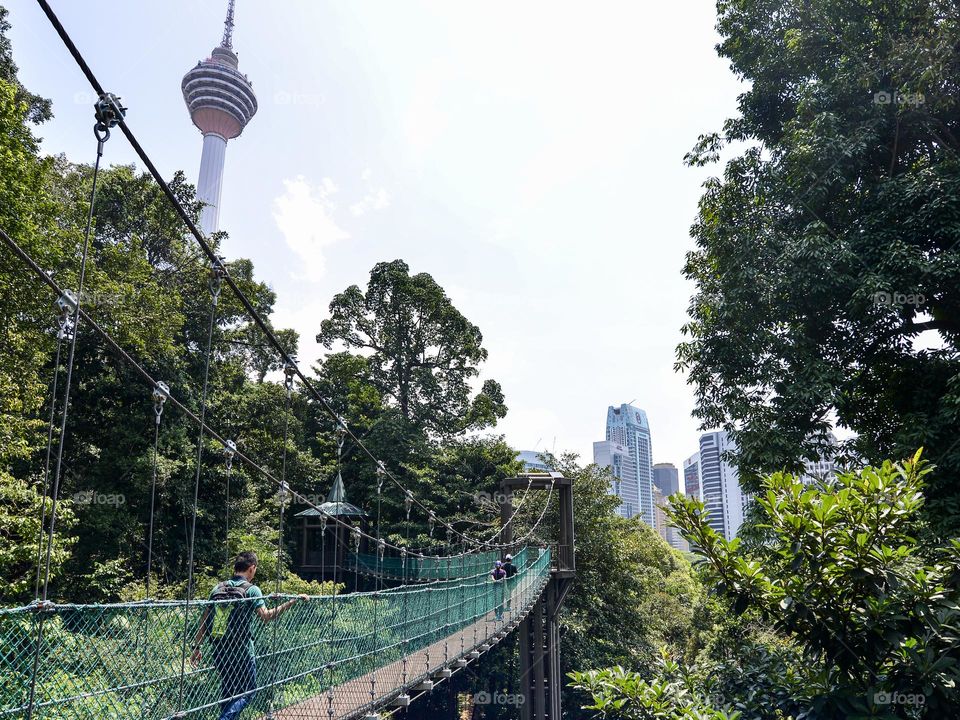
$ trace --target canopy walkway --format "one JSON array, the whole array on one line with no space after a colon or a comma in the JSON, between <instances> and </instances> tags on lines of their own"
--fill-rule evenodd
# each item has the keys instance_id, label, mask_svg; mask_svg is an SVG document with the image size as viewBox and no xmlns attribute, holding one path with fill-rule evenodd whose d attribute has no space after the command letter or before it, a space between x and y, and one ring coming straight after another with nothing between
<instances>
[{"instance_id":1,"label":"canopy walkway","mask_svg":"<svg viewBox=\"0 0 960 720\"><path fill-rule=\"evenodd\" d=\"M15 238L0 227L0 240L28 274L51 290L56 301L48 329L56 333L45 463L42 469L33 604L0 610L0 720L170 720L216 718L233 702L250 703L244 717L332 720L373 716L401 707L473 661L514 630L519 633L521 720L560 720L559 611L575 574L572 482L558 473L534 473L501 480L500 525L490 533L459 529L420 498L370 448L303 369L208 238L134 135L119 98L103 88L47 0L36 0L97 96L94 106L96 153L75 288L62 287ZM153 564L161 427L174 412L196 432L192 503L186 516L186 599L174 601L147 600L117 604L67 604L49 602L59 506L66 478L64 446L71 439L70 415L78 335L87 331L118 358L152 396L152 468L145 534L145 596L149 598ZM87 269L95 264L97 188L104 148L113 128L119 129L210 265L204 271L210 296L202 382L172 387L156 376L88 313ZM226 475L224 537L229 537L230 478L235 460L252 479L277 487L276 590L284 563L284 512L291 503L304 504L300 577L333 573L335 583L352 571L355 588L363 587L358 576L373 576L375 591L316 596L295 604L279 593L263 598L204 600L194 572L204 561L196 542L199 519L203 518L201 478L213 468L210 445L219 446ZM227 289L283 372L284 406L277 418L283 428L276 474L212 425L207 414L211 371L217 357L214 329L225 320L218 300ZM295 387L329 417L335 448L336 481L329 501L318 506L287 482L287 453ZM447 535L442 556L430 556L390 542L381 525L384 486L400 494L408 527L414 510L429 529ZM341 471L348 440L357 465L370 462L377 493L368 510L347 505ZM493 583L489 566L506 551L516 552L517 575ZM557 541L551 550L532 545L545 542L537 532L551 506L558 508ZM534 490L548 493L534 522L517 512ZM513 491L526 489L518 507L513 507ZM306 541L319 532L319 552ZM516 538L520 519L525 533Z\"/></svg>"},{"instance_id":2,"label":"canopy walkway","mask_svg":"<svg viewBox=\"0 0 960 720\"><path fill-rule=\"evenodd\" d=\"M430 556L401 558L389 557L378 558L376 554L354 553L348 555L347 567L353 566L358 573L406 583L425 582L476 575L488 572L502 555L498 550L467 555L431 557ZM516 554L513 562L519 567L525 566L527 550L523 549Z\"/></svg>"},{"instance_id":3,"label":"canopy walkway","mask_svg":"<svg viewBox=\"0 0 960 720\"><path fill-rule=\"evenodd\" d=\"M411 694L432 689L432 683L465 666L513 630L536 604L550 579L550 550L530 549L517 575L507 582L491 582L488 573L374 592L313 597L269 625L254 620L256 687L247 715L288 719L362 717L388 705L406 705ZM119 720L217 717L222 700L218 676L206 645L202 661L195 665L184 659L182 645L185 630L191 638L212 602L195 600L186 616L184 602L148 602L106 605L37 605L0 611L0 718L25 718L31 673L38 658L33 718ZM283 597L270 597L269 604L279 604Z\"/></svg>"}]
</instances>

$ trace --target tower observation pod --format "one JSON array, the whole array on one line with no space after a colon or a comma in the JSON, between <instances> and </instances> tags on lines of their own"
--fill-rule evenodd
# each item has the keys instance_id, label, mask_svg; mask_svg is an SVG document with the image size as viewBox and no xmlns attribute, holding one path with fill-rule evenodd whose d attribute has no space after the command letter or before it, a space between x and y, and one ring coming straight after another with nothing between
<instances>
[{"instance_id":1,"label":"tower observation pod","mask_svg":"<svg viewBox=\"0 0 960 720\"><path fill-rule=\"evenodd\" d=\"M183 96L193 122L203 135L203 145L196 197L204 203L200 218L200 229L208 236L218 230L222 185L227 142L239 136L258 108L252 84L247 77L238 70L238 60L232 45L235 0L229 0L224 32L220 45L212 50L211 56L201 61L186 73L182 81Z\"/></svg>"}]
</instances>

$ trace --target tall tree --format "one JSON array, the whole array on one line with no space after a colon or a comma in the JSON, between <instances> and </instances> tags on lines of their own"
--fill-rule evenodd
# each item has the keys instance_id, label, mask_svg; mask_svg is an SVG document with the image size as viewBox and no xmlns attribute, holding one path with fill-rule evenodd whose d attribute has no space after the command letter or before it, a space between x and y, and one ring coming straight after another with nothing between
<instances>
[{"instance_id":1,"label":"tall tree","mask_svg":"<svg viewBox=\"0 0 960 720\"><path fill-rule=\"evenodd\" d=\"M7 19L9 12L5 7L0 6L0 79L14 88L16 101L26 106L26 117L30 122L39 123L48 120L52 117L52 109L50 100L38 96L28 91L20 82L17 75L17 67L13 59L11 42L7 35L10 25Z\"/></svg>"},{"instance_id":2,"label":"tall tree","mask_svg":"<svg viewBox=\"0 0 960 720\"><path fill-rule=\"evenodd\" d=\"M721 0L718 4L719 53L750 86L739 98L739 116L727 121L723 132L703 136L687 160L695 166L718 161L720 150L733 143L748 149L727 162L723 177L708 181L692 231L698 248L688 256L684 274L697 284L683 343L678 348L678 368L689 371L704 426L726 426L737 434L742 475L755 484L761 472L793 467L822 451L827 429L835 422L857 433L848 454L873 460L906 455L921 444L939 470L929 489L929 513L948 529L960 527L960 182L960 26L954 2L947 0L880 0L865 3L818 0Z\"/></svg>"},{"instance_id":3,"label":"tall tree","mask_svg":"<svg viewBox=\"0 0 960 720\"><path fill-rule=\"evenodd\" d=\"M52 375L51 361L57 329L54 299L24 269L11 252L0 252L0 522L4 535L4 548L0 555L0 575L3 579L2 600L20 601L30 597L34 587L37 542L39 538L43 481L41 452L45 439L45 400L49 395L47 383ZM55 166L52 160L42 158L30 124L49 118L49 103L29 92L19 83L8 37L7 11L0 6L0 227L33 255L43 267L59 272L58 280L71 277L71 270L63 268L66 253L77 246L78 234L57 221L58 204L50 188ZM52 549L51 577L56 578L74 543L60 534ZM70 529L73 515L66 507L60 512L61 528Z\"/></svg>"},{"instance_id":4,"label":"tall tree","mask_svg":"<svg viewBox=\"0 0 960 720\"><path fill-rule=\"evenodd\" d=\"M316 340L330 350L338 341L348 349L369 353L367 360L372 379L378 390L395 404L404 419L416 427L437 435L448 436L493 425L506 414L502 390L496 380L486 379L479 393L472 396L470 380L479 374L478 366L487 358L480 331L456 309L440 285L427 273L409 275L409 267L401 260L379 263L372 269L366 292L354 285L335 296L330 305L331 317L323 322Z\"/></svg>"}]
</instances>

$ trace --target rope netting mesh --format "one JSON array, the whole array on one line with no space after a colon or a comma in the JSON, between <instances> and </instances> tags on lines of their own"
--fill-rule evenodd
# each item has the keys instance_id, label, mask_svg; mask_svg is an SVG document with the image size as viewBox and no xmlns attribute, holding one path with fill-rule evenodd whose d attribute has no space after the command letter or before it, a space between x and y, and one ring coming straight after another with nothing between
<instances>
[{"instance_id":1,"label":"rope netting mesh","mask_svg":"<svg viewBox=\"0 0 960 720\"><path fill-rule=\"evenodd\" d=\"M360 553L350 553L347 557L346 568L354 567L360 573L409 582L420 582L473 576L490 570L496 561L501 558L501 553L496 551L451 556L397 557L386 557L378 558L376 554ZM519 568L525 565L527 552L524 548L516 554L513 561Z\"/></svg>"},{"instance_id":2,"label":"rope netting mesh","mask_svg":"<svg viewBox=\"0 0 960 720\"><path fill-rule=\"evenodd\" d=\"M225 704L240 699L250 703L249 716L282 710L281 717L345 717L350 708L376 707L383 699L413 685L481 644L539 598L550 572L550 550L534 549L518 553L518 574L505 582L492 582L488 572L373 592L314 597L298 604L269 624L252 615L250 640L218 645L210 638L203 640L201 661L187 664L182 677L182 638L186 627L191 638L223 602L154 601L106 605L49 605L45 610L34 606L0 610L0 718L25 718L29 704L27 689L37 651L40 657L32 718L120 720L217 717ZM286 601L290 596L264 597L268 609ZM181 681L184 686L184 701L177 707ZM256 603L248 599L226 604Z\"/></svg>"}]
</instances>

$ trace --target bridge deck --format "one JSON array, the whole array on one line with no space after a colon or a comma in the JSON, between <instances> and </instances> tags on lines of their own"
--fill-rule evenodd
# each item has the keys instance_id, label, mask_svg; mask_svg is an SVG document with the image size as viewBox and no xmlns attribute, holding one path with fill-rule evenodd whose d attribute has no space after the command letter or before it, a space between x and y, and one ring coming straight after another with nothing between
<instances>
[{"instance_id":1,"label":"bridge deck","mask_svg":"<svg viewBox=\"0 0 960 720\"><path fill-rule=\"evenodd\" d=\"M502 620L497 620L492 611L478 621L425 648L420 649L403 660L399 660L333 688L327 692L273 713L274 720L349 720L369 714L375 714L376 710L390 704L399 694L417 692L418 686L436 676L462 658L470 662L469 654L476 649L481 653L484 645L494 645L517 626L539 599L544 583L531 595L528 591L518 590L511 597L513 611L504 611ZM521 605L523 594L530 598L525 605ZM267 720L268 716L264 716L259 720Z\"/></svg>"}]
</instances>

